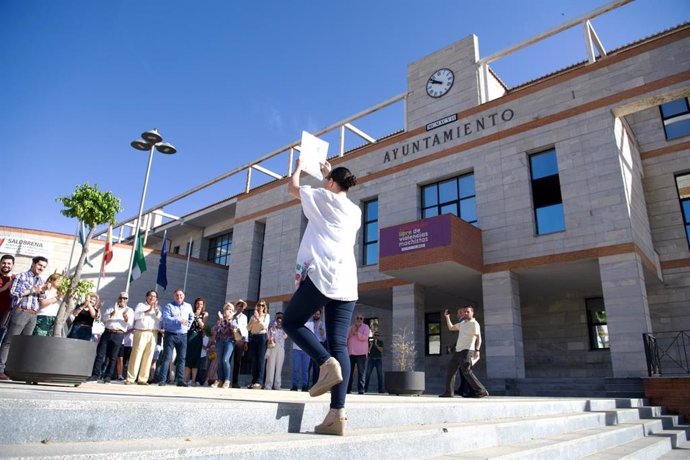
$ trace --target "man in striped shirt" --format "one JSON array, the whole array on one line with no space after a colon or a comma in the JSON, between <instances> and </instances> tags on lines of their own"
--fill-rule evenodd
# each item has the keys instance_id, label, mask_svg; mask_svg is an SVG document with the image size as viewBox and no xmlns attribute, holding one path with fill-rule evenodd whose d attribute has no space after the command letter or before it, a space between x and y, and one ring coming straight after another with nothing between
<instances>
[{"instance_id":1,"label":"man in striped shirt","mask_svg":"<svg viewBox=\"0 0 690 460\"><path fill-rule=\"evenodd\" d=\"M7 335L0 349L0 380L9 380L8 376L4 373L5 367L9 354L11 341L10 337L14 335L31 335L36 325L36 314L40 307L40 299L44 292L44 281L40 274L47 268L48 260L42 256L37 256L32 259L32 264L29 271L21 273L15 277L10 290L15 306L7 330Z\"/></svg>"}]
</instances>

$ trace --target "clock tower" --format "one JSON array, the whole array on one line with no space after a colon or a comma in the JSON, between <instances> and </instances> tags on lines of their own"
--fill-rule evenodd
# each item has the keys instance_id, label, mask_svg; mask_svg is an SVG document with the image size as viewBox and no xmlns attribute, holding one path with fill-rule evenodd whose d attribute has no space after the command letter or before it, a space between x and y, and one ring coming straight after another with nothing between
<instances>
[{"instance_id":1,"label":"clock tower","mask_svg":"<svg viewBox=\"0 0 690 460\"><path fill-rule=\"evenodd\" d=\"M480 104L480 92L477 65L479 59L478 40L475 35L471 35L443 49L410 64L408 70L407 129L411 130L433 121L465 110Z\"/></svg>"}]
</instances>

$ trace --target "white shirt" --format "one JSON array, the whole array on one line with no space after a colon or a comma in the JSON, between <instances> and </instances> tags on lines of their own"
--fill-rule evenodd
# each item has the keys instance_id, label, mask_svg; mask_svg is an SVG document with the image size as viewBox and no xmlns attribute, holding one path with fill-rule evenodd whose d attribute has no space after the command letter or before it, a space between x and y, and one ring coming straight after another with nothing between
<instances>
[{"instance_id":1,"label":"white shirt","mask_svg":"<svg viewBox=\"0 0 690 460\"><path fill-rule=\"evenodd\" d=\"M476 338L480 333L480 327L477 321L473 317L470 321L464 320L459 324L458 338L456 344L456 352L459 352L463 350L474 350Z\"/></svg>"},{"instance_id":2,"label":"white shirt","mask_svg":"<svg viewBox=\"0 0 690 460\"><path fill-rule=\"evenodd\" d=\"M296 282L297 286L307 274L315 286L324 296L334 300L351 301L358 299L357 267L354 252L357 232L361 225L361 209L344 196L339 195L322 188L313 189L309 186L300 186L300 194L303 212L309 221L299 247L296 264Z\"/></svg>"},{"instance_id":3,"label":"white shirt","mask_svg":"<svg viewBox=\"0 0 690 460\"><path fill-rule=\"evenodd\" d=\"M240 313L240 314L233 318L233 320L236 320L236 326L239 330L242 335L244 340L247 341L248 339L248 331L247 326L248 324L247 317L244 313Z\"/></svg>"},{"instance_id":4,"label":"white shirt","mask_svg":"<svg viewBox=\"0 0 690 460\"><path fill-rule=\"evenodd\" d=\"M44 316L55 317L58 312L60 304L60 300L50 304L46 306L39 309L37 313L38 316ZM45 299L56 297L57 293L57 288L53 288L46 290L45 295Z\"/></svg>"},{"instance_id":5,"label":"white shirt","mask_svg":"<svg viewBox=\"0 0 690 460\"><path fill-rule=\"evenodd\" d=\"M101 317L106 329L125 332L132 328L134 319L134 311L129 307L120 308L116 305L106 308ZM123 313L126 309L128 313L128 320L125 322Z\"/></svg>"},{"instance_id":6,"label":"white shirt","mask_svg":"<svg viewBox=\"0 0 690 460\"><path fill-rule=\"evenodd\" d=\"M156 313L155 309L151 308L149 304L142 302L136 306L134 313L134 329L139 330L156 330L160 329L160 321L161 315L160 310Z\"/></svg>"}]
</instances>

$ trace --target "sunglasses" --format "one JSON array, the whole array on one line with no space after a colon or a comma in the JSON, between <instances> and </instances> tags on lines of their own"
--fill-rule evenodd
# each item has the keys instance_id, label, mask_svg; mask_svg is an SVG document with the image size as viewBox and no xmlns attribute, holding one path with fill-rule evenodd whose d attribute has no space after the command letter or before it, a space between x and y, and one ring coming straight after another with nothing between
<instances>
[{"instance_id":1,"label":"sunglasses","mask_svg":"<svg viewBox=\"0 0 690 460\"><path fill-rule=\"evenodd\" d=\"M128 297L119 297L119 300L128 300Z\"/></svg>"},{"instance_id":2,"label":"sunglasses","mask_svg":"<svg viewBox=\"0 0 690 460\"><path fill-rule=\"evenodd\" d=\"M363 320L364 318L360 316L356 317L357 320Z\"/></svg>"}]
</instances>

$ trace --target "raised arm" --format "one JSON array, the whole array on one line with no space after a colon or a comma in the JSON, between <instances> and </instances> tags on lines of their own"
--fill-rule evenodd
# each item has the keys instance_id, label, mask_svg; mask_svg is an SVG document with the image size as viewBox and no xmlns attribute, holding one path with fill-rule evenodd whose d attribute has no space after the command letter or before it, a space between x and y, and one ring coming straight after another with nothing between
<instances>
[{"instance_id":1,"label":"raised arm","mask_svg":"<svg viewBox=\"0 0 690 460\"><path fill-rule=\"evenodd\" d=\"M298 159L290 181L288 184L288 193L293 196L299 200L301 200L299 189L300 185L300 177L302 169L301 159Z\"/></svg>"},{"instance_id":2,"label":"raised arm","mask_svg":"<svg viewBox=\"0 0 690 460\"><path fill-rule=\"evenodd\" d=\"M449 331L458 331L459 329L457 325L453 325L450 316L448 309L447 308L444 312L444 316L446 320L447 327Z\"/></svg>"}]
</instances>

